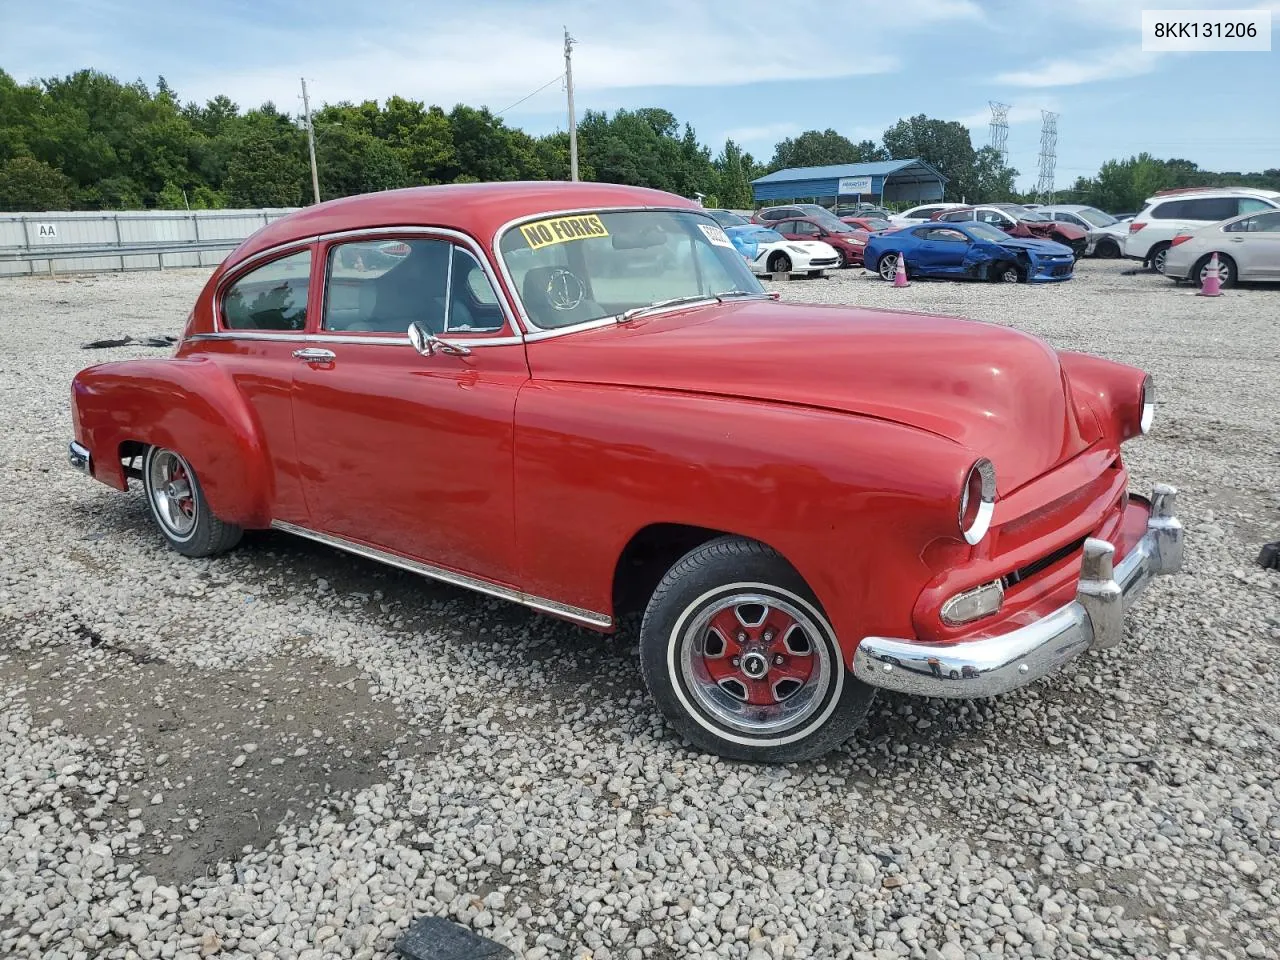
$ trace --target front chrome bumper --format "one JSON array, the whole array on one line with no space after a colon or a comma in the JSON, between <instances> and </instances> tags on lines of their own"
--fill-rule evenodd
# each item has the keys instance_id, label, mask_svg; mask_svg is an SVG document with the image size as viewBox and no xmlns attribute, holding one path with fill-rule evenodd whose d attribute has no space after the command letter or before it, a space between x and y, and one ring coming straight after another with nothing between
<instances>
[{"instance_id":1,"label":"front chrome bumper","mask_svg":"<svg viewBox=\"0 0 1280 960\"><path fill-rule=\"evenodd\" d=\"M72 467L88 475L91 471L91 458L90 451L80 443L73 441L69 443L68 452L68 461Z\"/></svg>"},{"instance_id":2,"label":"front chrome bumper","mask_svg":"<svg viewBox=\"0 0 1280 960\"><path fill-rule=\"evenodd\" d=\"M998 636L946 644L877 637L864 638L854 653L853 672L859 680L874 686L921 696L968 698L993 696L1021 687L1053 671L1086 650L1112 648L1123 639L1125 613L1152 577L1180 570L1183 556L1183 529L1175 514L1176 489L1159 483L1154 488L1147 531L1119 565L1113 567L1114 545L1094 538L1085 541L1080 581L1075 600L1035 622Z\"/></svg>"}]
</instances>

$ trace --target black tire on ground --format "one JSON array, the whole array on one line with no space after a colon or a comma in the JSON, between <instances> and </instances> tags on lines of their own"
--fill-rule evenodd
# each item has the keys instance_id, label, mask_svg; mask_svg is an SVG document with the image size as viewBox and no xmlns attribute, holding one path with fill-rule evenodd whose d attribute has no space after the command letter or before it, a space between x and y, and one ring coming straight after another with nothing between
<instances>
[{"instance_id":1,"label":"black tire on ground","mask_svg":"<svg viewBox=\"0 0 1280 960\"><path fill-rule=\"evenodd\" d=\"M988 271L988 278L994 282L1015 283L1022 282L1025 278L1025 273L1016 263L1005 261L994 264Z\"/></svg>"},{"instance_id":2,"label":"black tire on ground","mask_svg":"<svg viewBox=\"0 0 1280 960\"><path fill-rule=\"evenodd\" d=\"M773 255L768 262L768 268L771 273L790 273L792 269L792 260L784 253L778 252Z\"/></svg>"},{"instance_id":3,"label":"black tire on ground","mask_svg":"<svg viewBox=\"0 0 1280 960\"><path fill-rule=\"evenodd\" d=\"M1167 242L1163 242L1157 244L1150 249L1146 265L1157 272L1163 274L1164 261L1171 244Z\"/></svg>"},{"instance_id":4,"label":"black tire on ground","mask_svg":"<svg viewBox=\"0 0 1280 960\"><path fill-rule=\"evenodd\" d=\"M182 555L195 558L211 556L231 549L240 541L243 532L240 527L223 522L212 513L195 472L183 457L175 451L153 446L147 449L142 468L143 485L153 519L172 548Z\"/></svg>"},{"instance_id":5,"label":"black tire on ground","mask_svg":"<svg viewBox=\"0 0 1280 960\"><path fill-rule=\"evenodd\" d=\"M1219 254L1219 272L1221 288L1228 288L1234 286L1238 278L1237 273L1237 268L1232 258L1223 254ZM1194 265L1188 278L1196 287L1201 287L1207 274L1210 261L1212 254L1201 257Z\"/></svg>"},{"instance_id":6,"label":"black tire on ground","mask_svg":"<svg viewBox=\"0 0 1280 960\"><path fill-rule=\"evenodd\" d=\"M1115 240L1107 239L1099 241L1094 250L1094 258L1112 259L1120 257L1121 253L1119 245Z\"/></svg>"},{"instance_id":7,"label":"black tire on ground","mask_svg":"<svg viewBox=\"0 0 1280 960\"><path fill-rule=\"evenodd\" d=\"M690 551L665 574L648 603L641 628L640 651L643 676L660 710L678 731L698 748L729 758L758 762L792 762L815 758L831 751L851 736L868 711L876 690L854 678L846 669L834 631L813 594L793 567L768 546L746 538L720 537ZM725 637L717 625L726 623L733 636Z\"/></svg>"},{"instance_id":8,"label":"black tire on ground","mask_svg":"<svg viewBox=\"0 0 1280 960\"><path fill-rule=\"evenodd\" d=\"M836 250L838 261L837 259L836 269L843 269L849 266L848 258L844 251L837 248Z\"/></svg>"}]
</instances>

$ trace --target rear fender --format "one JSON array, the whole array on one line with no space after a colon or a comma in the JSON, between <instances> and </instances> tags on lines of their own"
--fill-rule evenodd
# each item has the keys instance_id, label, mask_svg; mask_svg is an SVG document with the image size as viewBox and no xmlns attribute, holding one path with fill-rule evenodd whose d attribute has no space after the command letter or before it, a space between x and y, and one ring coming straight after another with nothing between
<instances>
[{"instance_id":1,"label":"rear fender","mask_svg":"<svg viewBox=\"0 0 1280 960\"><path fill-rule=\"evenodd\" d=\"M123 444L130 441L176 450L194 467L212 512L226 522L246 527L266 527L271 521L272 479L257 419L227 374L207 359L131 360L94 366L82 371L72 382L72 398L77 439L91 450L93 477L118 489L128 489L119 453Z\"/></svg>"}]
</instances>

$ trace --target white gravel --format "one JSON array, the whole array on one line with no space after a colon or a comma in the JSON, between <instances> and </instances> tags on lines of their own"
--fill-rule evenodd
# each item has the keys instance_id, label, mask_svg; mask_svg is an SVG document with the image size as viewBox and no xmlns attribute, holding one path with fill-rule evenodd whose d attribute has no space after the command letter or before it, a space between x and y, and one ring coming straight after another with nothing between
<instances>
[{"instance_id":1,"label":"white gravel","mask_svg":"<svg viewBox=\"0 0 1280 960\"><path fill-rule=\"evenodd\" d=\"M1261 543L1280 536L1280 289L1245 290L1206 300L1115 261L1083 264L1072 283L1040 288L916 281L906 291L854 274L777 285L787 299L853 303L955 314L1016 325L1068 347L1136 363L1156 374L1161 402L1154 433L1127 450L1139 491L1158 479L1176 483L1188 536L1186 572L1155 582L1135 612L1125 644L997 701L946 702L882 696L859 738L822 762L775 769L728 763L685 750L656 714L641 685L632 636L611 639L278 535L254 534L231 556L187 561L164 548L138 492L124 497L66 468L68 381L78 368L103 359L164 353L153 349L80 350L93 337L176 333L208 271L0 281L0 930L0 956L34 958L252 956L265 958L386 957L398 932L421 913L451 915L527 958L681 958L1246 957L1280 956L1280 576L1253 563Z\"/></svg>"}]
</instances>

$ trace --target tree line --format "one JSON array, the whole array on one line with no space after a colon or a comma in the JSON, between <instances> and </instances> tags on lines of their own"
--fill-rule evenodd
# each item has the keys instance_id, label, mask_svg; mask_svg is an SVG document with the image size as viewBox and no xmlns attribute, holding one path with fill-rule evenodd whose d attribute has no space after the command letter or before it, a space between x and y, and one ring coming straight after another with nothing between
<instances>
[{"instance_id":1,"label":"tree line","mask_svg":"<svg viewBox=\"0 0 1280 960\"><path fill-rule=\"evenodd\" d=\"M299 119L268 103L246 111L223 95L203 103L183 103L162 77L153 90L141 81L127 84L93 70L22 84L0 69L0 210L195 209L300 206L312 196L305 131ZM715 153L669 110L651 107L613 112L586 111L578 126L580 178L653 187L689 197L703 193L707 206L752 207L751 180L779 168L920 157L948 177L947 198L980 201L1023 200L1013 185L1018 174L991 147L975 147L965 126L920 115L897 121L879 141L851 141L833 129L808 131L778 143L770 160L758 160L730 139ZM568 133L531 136L487 109L458 104L451 110L396 96L383 102L328 104L312 114L322 199L413 185L504 180L569 179ZM1059 197L1115 210L1135 208L1156 189L1203 183L1243 183L1280 189L1280 169L1257 174L1216 174L1183 160L1163 161L1146 155L1106 163L1095 178L1081 178Z\"/></svg>"}]
</instances>

